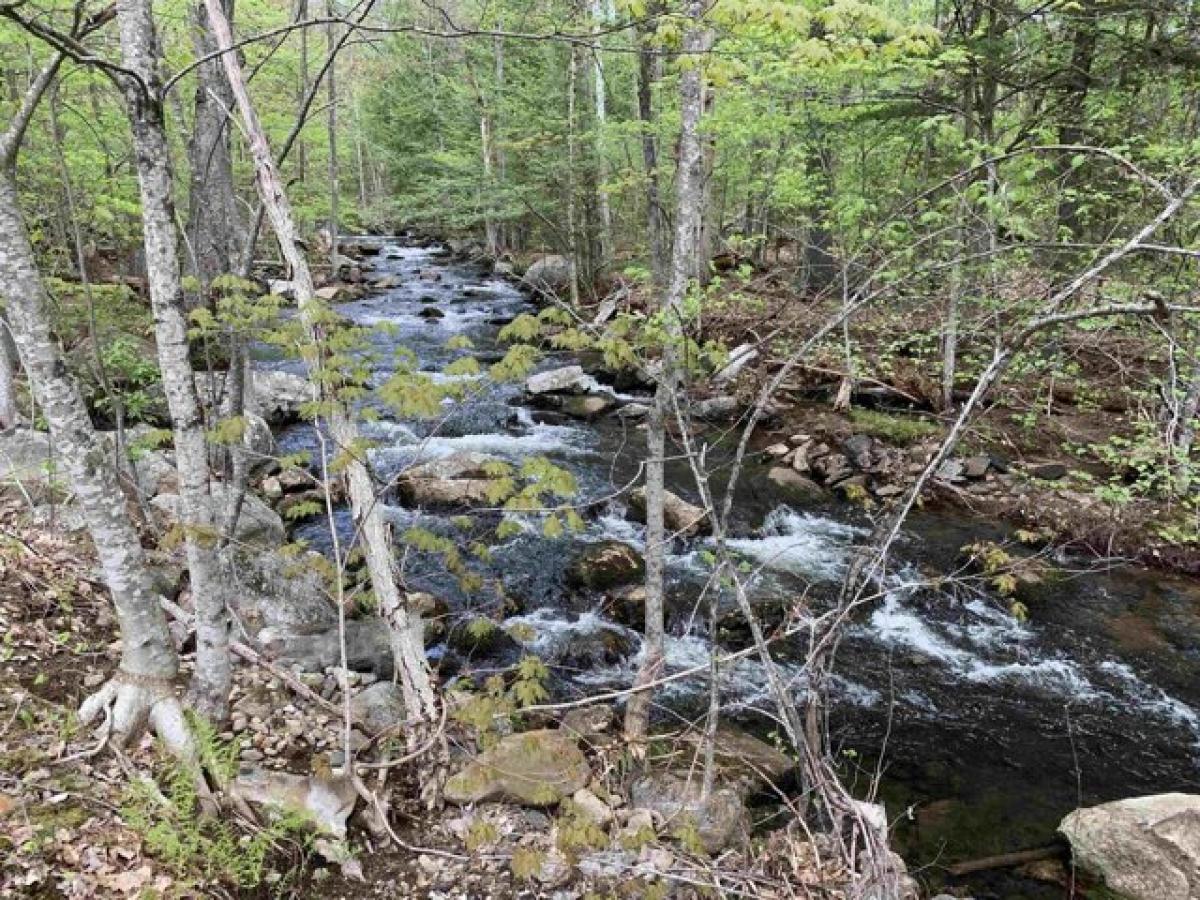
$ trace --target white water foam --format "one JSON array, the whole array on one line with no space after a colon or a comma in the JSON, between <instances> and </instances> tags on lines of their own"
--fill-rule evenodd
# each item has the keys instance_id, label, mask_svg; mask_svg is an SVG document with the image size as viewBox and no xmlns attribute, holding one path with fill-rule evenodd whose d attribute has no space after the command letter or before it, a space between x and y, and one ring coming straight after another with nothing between
<instances>
[{"instance_id":1,"label":"white water foam","mask_svg":"<svg viewBox=\"0 0 1200 900\"><path fill-rule=\"evenodd\" d=\"M765 518L761 537L731 539L727 543L733 550L756 561L767 569L828 581L835 581L841 578L847 566L850 542L856 536L865 533L863 529L822 517L798 512L781 505Z\"/></svg>"}]
</instances>

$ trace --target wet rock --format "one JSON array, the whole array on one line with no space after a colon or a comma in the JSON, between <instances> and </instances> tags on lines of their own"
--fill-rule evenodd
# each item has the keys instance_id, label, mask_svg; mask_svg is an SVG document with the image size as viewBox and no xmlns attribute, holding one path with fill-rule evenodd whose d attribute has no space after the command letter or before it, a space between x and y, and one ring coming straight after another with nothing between
<instances>
[{"instance_id":1,"label":"wet rock","mask_svg":"<svg viewBox=\"0 0 1200 900\"><path fill-rule=\"evenodd\" d=\"M1200 795L1171 793L1132 798L1074 811L1061 821L1059 830L1070 842L1075 861L1082 868L1100 877L1109 889L1133 900L1182 900L1200 896Z\"/></svg>"},{"instance_id":2,"label":"wet rock","mask_svg":"<svg viewBox=\"0 0 1200 900\"><path fill-rule=\"evenodd\" d=\"M688 537L703 533L710 531L710 524L704 509L683 499L670 491L664 491L664 521L667 529L673 533ZM637 488L630 493L630 515L636 521L644 523L646 518L646 497L644 488Z\"/></svg>"},{"instance_id":3,"label":"wet rock","mask_svg":"<svg viewBox=\"0 0 1200 900\"><path fill-rule=\"evenodd\" d=\"M587 421L595 420L614 407L615 403L611 398L595 395L565 397L560 408L566 415Z\"/></svg>"},{"instance_id":4,"label":"wet rock","mask_svg":"<svg viewBox=\"0 0 1200 900\"><path fill-rule=\"evenodd\" d=\"M261 500L248 492L244 497L234 534L235 541L241 545L273 550L284 544L285 532L282 519ZM181 521L182 501L177 493L163 493L153 498L150 503L165 519L167 524L173 525ZM232 507L234 487L223 483L214 483L210 486L212 515L219 521L219 516Z\"/></svg>"},{"instance_id":5,"label":"wet rock","mask_svg":"<svg viewBox=\"0 0 1200 900\"><path fill-rule=\"evenodd\" d=\"M855 467L863 470L871 468L872 463L872 451L875 443L871 436L864 434L854 434L841 445L846 456Z\"/></svg>"},{"instance_id":6,"label":"wet rock","mask_svg":"<svg viewBox=\"0 0 1200 900\"><path fill-rule=\"evenodd\" d=\"M1027 474L1038 479L1048 481L1054 481L1059 480L1067 476L1069 472L1068 468L1064 465L1059 463L1047 463L1029 466L1026 469Z\"/></svg>"},{"instance_id":7,"label":"wet rock","mask_svg":"<svg viewBox=\"0 0 1200 900\"><path fill-rule=\"evenodd\" d=\"M614 665L630 657L636 650L635 636L627 630L599 622L595 627L571 630L568 639L556 646L546 661L560 667L582 671Z\"/></svg>"},{"instance_id":8,"label":"wet rock","mask_svg":"<svg viewBox=\"0 0 1200 900\"><path fill-rule=\"evenodd\" d=\"M464 451L436 460L414 466L397 479L397 491L404 504L419 506L458 506L473 507L490 505L488 494L493 482L487 473L487 465L497 462L495 458L479 453Z\"/></svg>"},{"instance_id":9,"label":"wet rock","mask_svg":"<svg viewBox=\"0 0 1200 900\"><path fill-rule=\"evenodd\" d=\"M533 374L527 379L525 387L527 393L534 395L550 393L583 393L593 382L580 365L572 365Z\"/></svg>"},{"instance_id":10,"label":"wet rock","mask_svg":"<svg viewBox=\"0 0 1200 900\"><path fill-rule=\"evenodd\" d=\"M704 421L727 421L737 416L740 411L741 407L736 397L728 396L719 396L693 402L692 407L692 413L695 418Z\"/></svg>"},{"instance_id":11,"label":"wet rock","mask_svg":"<svg viewBox=\"0 0 1200 900\"><path fill-rule=\"evenodd\" d=\"M640 630L644 627L646 591L644 584L628 584L606 591L603 607L606 615L614 621L629 627Z\"/></svg>"},{"instance_id":12,"label":"wet rock","mask_svg":"<svg viewBox=\"0 0 1200 900\"><path fill-rule=\"evenodd\" d=\"M633 420L645 418L650 413L650 407L645 404L634 402L622 406L617 412L617 416L622 419L629 420Z\"/></svg>"},{"instance_id":13,"label":"wet rock","mask_svg":"<svg viewBox=\"0 0 1200 900\"><path fill-rule=\"evenodd\" d=\"M644 562L641 555L634 547L616 540L605 540L585 547L566 570L566 579L572 586L593 589L603 589L633 582L644 574Z\"/></svg>"},{"instance_id":14,"label":"wet rock","mask_svg":"<svg viewBox=\"0 0 1200 900\"><path fill-rule=\"evenodd\" d=\"M663 821L666 833L678 834L686 829L694 828L701 844L708 853L712 854L744 839L748 832L748 817L739 792L727 784L721 784L714 788L706 803L701 802L701 778L665 771L650 774L636 780L631 787L630 796L631 806L635 809L649 810Z\"/></svg>"},{"instance_id":15,"label":"wet rock","mask_svg":"<svg viewBox=\"0 0 1200 900\"><path fill-rule=\"evenodd\" d=\"M965 459L962 463L962 472L963 476L969 479L979 479L984 477L991 467L991 460L989 456L983 455L976 455Z\"/></svg>"},{"instance_id":16,"label":"wet rock","mask_svg":"<svg viewBox=\"0 0 1200 900\"><path fill-rule=\"evenodd\" d=\"M403 722L407 716L400 687L391 681L373 683L354 695L351 700L351 717L354 724L361 726L369 733L376 734Z\"/></svg>"},{"instance_id":17,"label":"wet rock","mask_svg":"<svg viewBox=\"0 0 1200 900\"><path fill-rule=\"evenodd\" d=\"M791 468L781 466L771 467L767 474L767 480L777 487L782 489L789 501L796 502L811 502L825 498L825 491L818 483Z\"/></svg>"},{"instance_id":18,"label":"wet rock","mask_svg":"<svg viewBox=\"0 0 1200 900\"><path fill-rule=\"evenodd\" d=\"M460 622L450 629L447 638L447 645L462 657L469 659L489 658L507 662L514 662L521 656L521 645L500 626L488 619L476 619L470 621Z\"/></svg>"},{"instance_id":19,"label":"wet rock","mask_svg":"<svg viewBox=\"0 0 1200 900\"><path fill-rule=\"evenodd\" d=\"M354 293L348 285L340 284L332 284L316 289L314 292L315 297L323 301L336 303L350 300L354 298Z\"/></svg>"},{"instance_id":20,"label":"wet rock","mask_svg":"<svg viewBox=\"0 0 1200 900\"><path fill-rule=\"evenodd\" d=\"M572 266L565 257L558 255L547 255L536 260L531 264L522 277L522 284L535 292L556 295L569 290L572 276Z\"/></svg>"},{"instance_id":21,"label":"wet rock","mask_svg":"<svg viewBox=\"0 0 1200 900\"><path fill-rule=\"evenodd\" d=\"M377 289L383 290L394 289L402 286L404 281L401 276L394 274L386 274L376 278L371 281L372 286Z\"/></svg>"},{"instance_id":22,"label":"wet rock","mask_svg":"<svg viewBox=\"0 0 1200 900\"><path fill-rule=\"evenodd\" d=\"M439 320L445 317L444 311L435 306L428 306L421 309L418 314L420 318L427 320Z\"/></svg>"},{"instance_id":23,"label":"wet rock","mask_svg":"<svg viewBox=\"0 0 1200 900\"><path fill-rule=\"evenodd\" d=\"M553 805L585 786L592 773L574 737L556 729L542 729L505 736L448 780L445 787L445 799L458 803L472 803L488 800L505 800L538 807Z\"/></svg>"}]
</instances>

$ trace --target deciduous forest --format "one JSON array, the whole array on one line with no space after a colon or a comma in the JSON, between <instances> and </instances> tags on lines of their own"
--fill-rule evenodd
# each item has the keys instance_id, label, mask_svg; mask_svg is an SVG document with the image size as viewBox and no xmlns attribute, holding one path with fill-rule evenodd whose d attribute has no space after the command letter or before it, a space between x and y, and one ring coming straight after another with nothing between
<instances>
[{"instance_id":1,"label":"deciduous forest","mask_svg":"<svg viewBox=\"0 0 1200 900\"><path fill-rule=\"evenodd\" d=\"M1200 897L1200 146L1200 11L1162 0L0 0L0 896L40 898L824 898L828 900L1185 900Z\"/></svg>"}]
</instances>

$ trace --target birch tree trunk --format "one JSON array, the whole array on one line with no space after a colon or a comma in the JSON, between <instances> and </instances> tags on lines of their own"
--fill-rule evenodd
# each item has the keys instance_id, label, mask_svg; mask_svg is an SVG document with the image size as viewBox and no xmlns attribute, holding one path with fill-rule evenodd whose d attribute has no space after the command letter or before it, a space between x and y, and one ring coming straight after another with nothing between
<instances>
[{"instance_id":1,"label":"birch tree trunk","mask_svg":"<svg viewBox=\"0 0 1200 900\"><path fill-rule=\"evenodd\" d=\"M160 372L172 422L185 545L196 618L197 651L192 693L196 709L217 723L227 717L232 665L228 647L229 622L218 564L204 424L189 356L188 328L177 248L172 171L165 131L158 73L158 48L150 1L146 0L123 0L116 5L124 67L137 75L121 79L131 125L141 201L146 262Z\"/></svg>"},{"instance_id":2,"label":"birch tree trunk","mask_svg":"<svg viewBox=\"0 0 1200 900\"><path fill-rule=\"evenodd\" d=\"M420 613L410 610L399 589L391 534L375 495L374 483L360 455L361 443L356 428L338 397L332 392L326 398L330 432L337 446L350 456L346 471L349 497L354 518L360 528L373 591L389 627L395 667L409 716L436 722L438 707L425 654ZM259 193L282 251L293 273L293 287L301 316L316 342L319 338L317 322L321 307L315 298L311 270L299 246L295 220L264 131L246 89L243 73L233 52L221 55L255 163ZM205 0L213 31L222 49L231 47L233 40L228 23L223 17L219 0ZM315 367L320 367L320 358L309 361ZM316 378L323 386L326 379Z\"/></svg>"},{"instance_id":3,"label":"birch tree trunk","mask_svg":"<svg viewBox=\"0 0 1200 900\"><path fill-rule=\"evenodd\" d=\"M19 360L7 316L4 311L0 309L0 432L16 427L18 419L16 388L16 378L18 370Z\"/></svg>"},{"instance_id":4,"label":"birch tree trunk","mask_svg":"<svg viewBox=\"0 0 1200 900\"><path fill-rule=\"evenodd\" d=\"M106 711L109 733L121 743L134 738L148 718L166 743L179 754L191 755L191 744L173 684L179 665L167 622L149 574L140 540L127 515L125 500L103 444L98 440L83 400L51 333L48 297L20 211L13 166L24 129L22 113L34 107L47 88L63 57L57 56L33 84L21 109L0 141L0 293L4 297L13 338L29 378L31 392L44 415L67 472L115 606L122 638L121 663L113 678L82 704L80 715L85 724Z\"/></svg>"},{"instance_id":5,"label":"birch tree trunk","mask_svg":"<svg viewBox=\"0 0 1200 900\"><path fill-rule=\"evenodd\" d=\"M653 98L654 86L662 77L662 60L649 44L649 28L640 29L637 89L637 102L641 131L641 147L646 180L646 212L651 274L655 288L661 291L667 283L667 245L666 224L660 195L658 165L658 146L656 137ZM649 13L658 11L656 6Z\"/></svg>"},{"instance_id":6,"label":"birch tree trunk","mask_svg":"<svg viewBox=\"0 0 1200 900\"><path fill-rule=\"evenodd\" d=\"M338 100L336 77L336 54L338 46L336 24L330 20L326 33L328 52L330 59L327 81L328 97L328 149L329 153L328 172L330 195L329 225L330 239L330 279L336 279L338 275L339 217L339 178L337 134L338 122L337 108ZM327 15L331 18L336 14L334 0L329 0L327 7Z\"/></svg>"},{"instance_id":7,"label":"birch tree trunk","mask_svg":"<svg viewBox=\"0 0 1200 900\"><path fill-rule=\"evenodd\" d=\"M648 419L646 474L646 561L645 654L634 685L641 688L661 677L664 666L664 575L667 534L664 523L664 470L666 422L680 379L676 356L682 342L683 306L696 269L703 215L704 161L700 133L703 105L702 57L711 40L702 20L705 8L703 0L689 0L687 7L689 21L682 48L684 70L679 81L681 121L676 188L676 222L668 290L659 310L664 335L660 372L654 401ZM624 728L627 740L636 745L645 740L653 692L643 689L632 696L627 707Z\"/></svg>"},{"instance_id":8,"label":"birch tree trunk","mask_svg":"<svg viewBox=\"0 0 1200 900\"><path fill-rule=\"evenodd\" d=\"M599 269L605 267L613 251L613 238L611 205L605 186L609 176L606 152L606 142L605 129L607 120L606 83L602 54L598 48L593 50L593 89L595 137L595 147L598 180L597 199L601 228ZM594 27L597 31L608 21L604 0L591 0L591 12Z\"/></svg>"}]
</instances>

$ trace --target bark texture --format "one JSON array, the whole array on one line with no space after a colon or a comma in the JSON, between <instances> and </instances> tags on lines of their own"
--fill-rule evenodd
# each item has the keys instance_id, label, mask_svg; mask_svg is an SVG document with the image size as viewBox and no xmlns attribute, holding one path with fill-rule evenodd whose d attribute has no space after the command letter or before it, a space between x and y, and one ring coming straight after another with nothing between
<instances>
[{"instance_id":1,"label":"bark texture","mask_svg":"<svg viewBox=\"0 0 1200 900\"><path fill-rule=\"evenodd\" d=\"M338 448L351 456L346 469L348 493L354 517L359 526L374 594L389 627L396 670L409 716L420 716L431 722L437 717L437 703L425 655L419 613L410 610L399 588L391 533L376 499L374 483L358 449L361 444L357 430L341 402L332 393L326 397L330 433ZM240 66L232 52L221 56L249 142L255 165L260 196L284 256L292 272L293 287L302 319L317 338L320 306L315 296L311 269L299 243L294 217L262 126L250 100ZM232 46L233 38L227 21L223 17L219 0L206 0L208 14L220 48ZM320 358L309 360L319 370Z\"/></svg>"},{"instance_id":2,"label":"bark texture","mask_svg":"<svg viewBox=\"0 0 1200 900\"><path fill-rule=\"evenodd\" d=\"M116 5L124 66L138 77L125 77L122 85L132 129L141 200L146 263L159 365L173 428L185 543L196 621L197 648L193 692L196 709L218 722L227 716L231 676L231 663L228 645L229 622L215 542L214 513L209 486L208 456L202 414L189 355L188 327L177 247L172 173L157 72L159 53L150 3L143 0L122 0Z\"/></svg>"},{"instance_id":3,"label":"bark texture","mask_svg":"<svg viewBox=\"0 0 1200 900\"><path fill-rule=\"evenodd\" d=\"M689 24L682 43L686 67L680 79L681 124L677 175L675 232L668 289L660 310L664 334L661 364L654 403L648 418L646 477L646 564L645 655L634 685L643 688L662 675L664 664L664 573L667 536L664 523L664 476L666 420L679 384L677 354L681 341L683 308L699 255L703 212L704 156L700 136L700 124L703 113L702 57L711 39L702 21L705 5L699 0L691 0L688 5ZM627 739L639 743L647 733L651 692L643 689L631 696L626 712L625 729Z\"/></svg>"},{"instance_id":4,"label":"bark texture","mask_svg":"<svg viewBox=\"0 0 1200 900\"><path fill-rule=\"evenodd\" d=\"M218 59L212 59L197 67L193 132L188 149L190 172L188 235L197 275L206 292L213 279L223 274L235 272L243 239L233 180L229 115L234 103ZM197 57L202 58L216 51L216 44L209 32L203 2L194 6L193 44ZM222 0L226 18L233 18L234 0Z\"/></svg>"}]
</instances>

